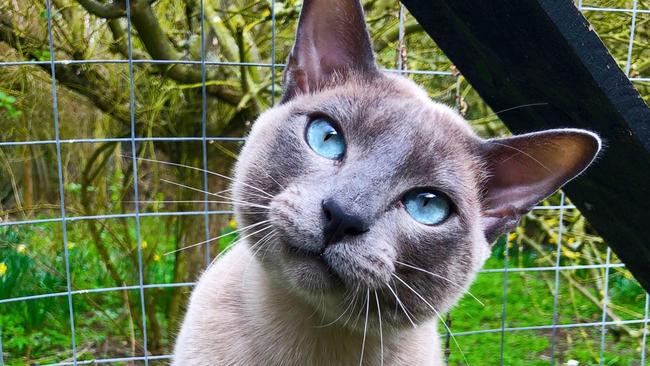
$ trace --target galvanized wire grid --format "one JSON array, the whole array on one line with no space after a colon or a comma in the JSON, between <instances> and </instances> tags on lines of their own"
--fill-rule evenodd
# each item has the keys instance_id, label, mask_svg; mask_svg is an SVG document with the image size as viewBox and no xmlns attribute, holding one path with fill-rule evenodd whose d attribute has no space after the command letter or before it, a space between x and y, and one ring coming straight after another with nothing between
<instances>
[{"instance_id":1,"label":"galvanized wire grid","mask_svg":"<svg viewBox=\"0 0 650 366\"><path fill-rule=\"evenodd\" d=\"M210 215L231 215L233 211L219 211L209 210L208 193L204 193L204 207L203 211L167 212L140 212L136 203L133 213L67 217L65 210L65 199L61 145L107 142L130 143L132 168L134 172L134 200L138 201L138 181L136 153L136 144L144 141L189 142L201 142L203 156L203 189L208 192L208 158L206 145L208 141L244 141L243 137L237 138L206 135L206 66L244 66L276 69L285 67L283 63L276 63L276 33L275 0L271 0L272 34L272 46L271 63L206 61L203 0L200 0L201 40L201 61L151 60L133 60L129 0L126 1L128 60L56 60L52 34L51 0L46 0L50 61L0 61L0 67L34 65L50 65L52 77L52 93L55 140L11 141L0 141L0 146L55 145L61 217L20 221L0 222L0 226L30 225L61 222L67 287L67 291L4 299L0 299L0 304L6 304L55 297L67 297L71 338L72 361L49 365L107 364L141 360L146 366L150 361L171 359L171 355L150 355L147 351L147 333L144 296L144 289L194 286L195 282L179 283L143 284L142 241L140 231L140 218L145 217L182 216L204 216L205 240L210 240L209 219ZM508 352L504 340L507 332L550 330L551 345L550 364L554 366L558 330L585 327L600 327L600 357L602 366L607 327L634 324L643 326L640 365L645 365L648 332L650 296L645 294L644 318L618 321L607 320L609 276L610 269L625 267L620 263L611 263L611 249L607 249L607 259L605 265L560 265L561 244L564 228L562 220L566 209L576 209L571 205L565 204L565 197L562 192L559 206L538 206L533 210L557 210L559 217L559 223L555 266L523 268L508 268L508 241L505 246L505 268L483 269L480 273L503 273L503 301L500 327L453 333L455 337L494 333L501 333L501 347L500 364L504 365L504 355ZM60 139L55 67L58 64L128 64L130 118L131 132L129 138ZM202 90L201 137L137 137L135 127L135 103L133 73L133 64L192 64L201 66ZM67 230L67 223L84 220L114 219L115 218L134 218L137 240L139 281L137 285L116 287L73 290L71 285ZM75 332L73 303L75 295L118 291L139 289L143 328L143 341L144 351L141 356L85 360L78 360ZM554 271L553 310L551 324L517 327L507 327L508 274L512 273ZM604 269L604 296L601 322L558 324L558 301L561 270ZM586 6L579 0L577 5L582 12L623 12L632 14L629 43L625 71L629 77L634 42L635 26L638 14L650 14L650 9L637 9L638 0L633 0L632 9ZM398 56L396 68L385 71L400 73L439 76L453 76L452 71L438 70L405 70L402 57ZM404 24L405 8L400 4L399 21L399 37L400 53L405 45ZM275 72L271 72L272 100L275 104ZM206 242L205 255L206 266L211 261L209 246ZM456 75L456 102L460 96L460 78ZM630 81L649 82L650 77L630 77ZM2 335L0 332L0 366L5 364L2 352Z\"/></svg>"}]
</instances>

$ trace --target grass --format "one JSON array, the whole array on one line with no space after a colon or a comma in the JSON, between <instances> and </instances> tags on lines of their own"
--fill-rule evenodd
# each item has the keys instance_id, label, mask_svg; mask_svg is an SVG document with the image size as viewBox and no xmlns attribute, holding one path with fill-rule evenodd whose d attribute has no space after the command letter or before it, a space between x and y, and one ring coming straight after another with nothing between
<instances>
[{"instance_id":1,"label":"grass","mask_svg":"<svg viewBox=\"0 0 650 366\"><path fill-rule=\"evenodd\" d=\"M507 275L506 317L505 327L522 327L551 325L553 321L554 298L553 294L555 271L511 272ZM451 312L453 332L501 328L504 293L504 273L481 273L469 290L486 305L481 305L469 296L465 296ZM551 354L551 329L505 332L503 357L505 365L549 365ZM579 361L579 365L599 365L601 332L601 326L562 328L557 330L557 341L554 354L556 360L564 364L571 360ZM630 325L633 334L627 334L621 327L608 326L605 340L604 365L618 365L625 366L640 365L643 325ZM575 290L561 275L557 310L558 324L600 322L603 309ZM499 365L501 354L501 332L455 337L470 365ZM644 293L638 284L616 273L612 273L610 280L610 301L613 306L630 310L625 318L634 319L643 318ZM583 284L601 280L591 277L587 270L570 270L571 278L577 278ZM449 345L451 352L450 365L466 365L458 348L452 340ZM495 254L488 261L486 268L503 268L505 261L498 256L499 248L495 248ZM516 268L519 258L512 258L508 266Z\"/></svg>"},{"instance_id":2,"label":"grass","mask_svg":"<svg viewBox=\"0 0 650 366\"><path fill-rule=\"evenodd\" d=\"M0 322L5 363L9 365L40 364L68 360L71 356L67 296L0 304ZM0 277L0 298L66 291L60 229L58 225L49 224L23 228L11 227L0 228L0 259L7 267ZM81 294L73 296L76 344L80 360L141 355L141 332L138 327L139 289L125 292L112 292ZM553 317L555 271L509 272L507 278L506 327L551 325ZM484 306L466 295L451 313L452 329L455 333L475 330L500 329L504 294L504 273L481 273L469 291L484 302ZM599 298L597 283L602 280L602 272L589 270L570 271L570 278L560 277L560 291L558 297L558 324L599 322L603 308L575 289L570 281L575 281L588 289L590 295ZM82 225L71 225L69 235L70 266L74 288L99 288L113 286ZM551 330L506 332L504 339L504 365L549 365L551 350ZM601 327L558 329L555 357L564 363L574 359L581 365L599 365ZM160 255L174 245L174 241L160 232L161 221L157 219L143 220L142 233L148 243L145 253L149 261L144 266L151 283L172 283L173 256ZM606 336L605 365L640 365L642 325L632 325L627 328L610 326ZM611 271L610 276L610 302L623 319L638 319L643 317L645 294L634 280L627 277L623 271ZM456 336L469 365L499 365L501 352L501 332ZM154 290L145 290L145 298L156 298L151 304L160 328L160 352L170 353L176 328L167 316L172 302L172 289ZM513 251L509 264L509 268L535 265L536 260L529 251ZM485 268L504 268L503 242L497 244ZM466 365L453 340L450 345L450 365ZM120 259L121 246L108 235L104 239L114 259ZM123 272L133 265L127 261L118 262ZM184 288L183 297L189 293L190 288Z\"/></svg>"}]
</instances>

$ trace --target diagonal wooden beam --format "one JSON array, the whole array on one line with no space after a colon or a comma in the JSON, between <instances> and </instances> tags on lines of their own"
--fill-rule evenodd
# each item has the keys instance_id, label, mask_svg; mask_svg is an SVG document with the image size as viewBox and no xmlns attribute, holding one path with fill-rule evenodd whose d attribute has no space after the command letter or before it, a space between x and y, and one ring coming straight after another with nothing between
<instances>
[{"instance_id":1,"label":"diagonal wooden beam","mask_svg":"<svg viewBox=\"0 0 650 366\"><path fill-rule=\"evenodd\" d=\"M566 186L565 190L571 199L627 266L646 290L650 290L650 111L586 20L570 0L402 0L403 3L494 111L531 103L549 103L543 106L513 110L499 116L512 132L519 133L548 128L575 127L597 131L605 141L605 149L598 161L583 175Z\"/></svg>"}]
</instances>

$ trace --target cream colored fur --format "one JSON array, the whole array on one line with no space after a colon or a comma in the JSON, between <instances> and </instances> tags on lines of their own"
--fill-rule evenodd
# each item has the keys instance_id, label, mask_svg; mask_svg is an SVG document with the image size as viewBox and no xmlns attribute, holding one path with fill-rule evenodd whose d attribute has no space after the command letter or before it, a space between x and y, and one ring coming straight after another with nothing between
<instances>
[{"instance_id":1,"label":"cream colored fur","mask_svg":"<svg viewBox=\"0 0 650 366\"><path fill-rule=\"evenodd\" d=\"M274 285L257 260L253 259L247 243L240 243L204 273L192 295L188 311L177 341L173 365L205 365L285 365L336 366L359 365L363 337L363 333L352 333L336 325L321 327L325 322L315 313L313 308L285 289ZM420 365L443 366L435 320L403 331L383 330L384 365L403 366L415 366ZM378 335L369 333L366 339L363 365L380 365L380 340ZM357 321L364 321L362 313Z\"/></svg>"}]
</instances>

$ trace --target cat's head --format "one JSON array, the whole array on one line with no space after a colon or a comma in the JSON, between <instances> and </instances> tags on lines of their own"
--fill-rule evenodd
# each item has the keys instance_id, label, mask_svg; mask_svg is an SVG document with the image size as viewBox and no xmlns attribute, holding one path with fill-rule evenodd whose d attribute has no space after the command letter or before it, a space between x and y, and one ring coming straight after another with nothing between
<instances>
[{"instance_id":1,"label":"cat's head","mask_svg":"<svg viewBox=\"0 0 650 366\"><path fill-rule=\"evenodd\" d=\"M586 168L600 150L600 139L590 132L575 129L555 130L487 141L477 137L459 115L446 106L431 101L423 90L404 77L380 72L375 63L361 8L356 0L305 0L295 44L285 70L283 102L262 115L255 124L236 167L235 197L239 223L253 226L242 234L271 277L317 307L323 294L330 302L321 310L334 317L343 312L351 302L367 303L369 294L383 307L401 310L384 312L385 323L400 326L427 319L447 310L462 294L489 255L493 239L514 227L521 216Z\"/></svg>"}]
</instances>

